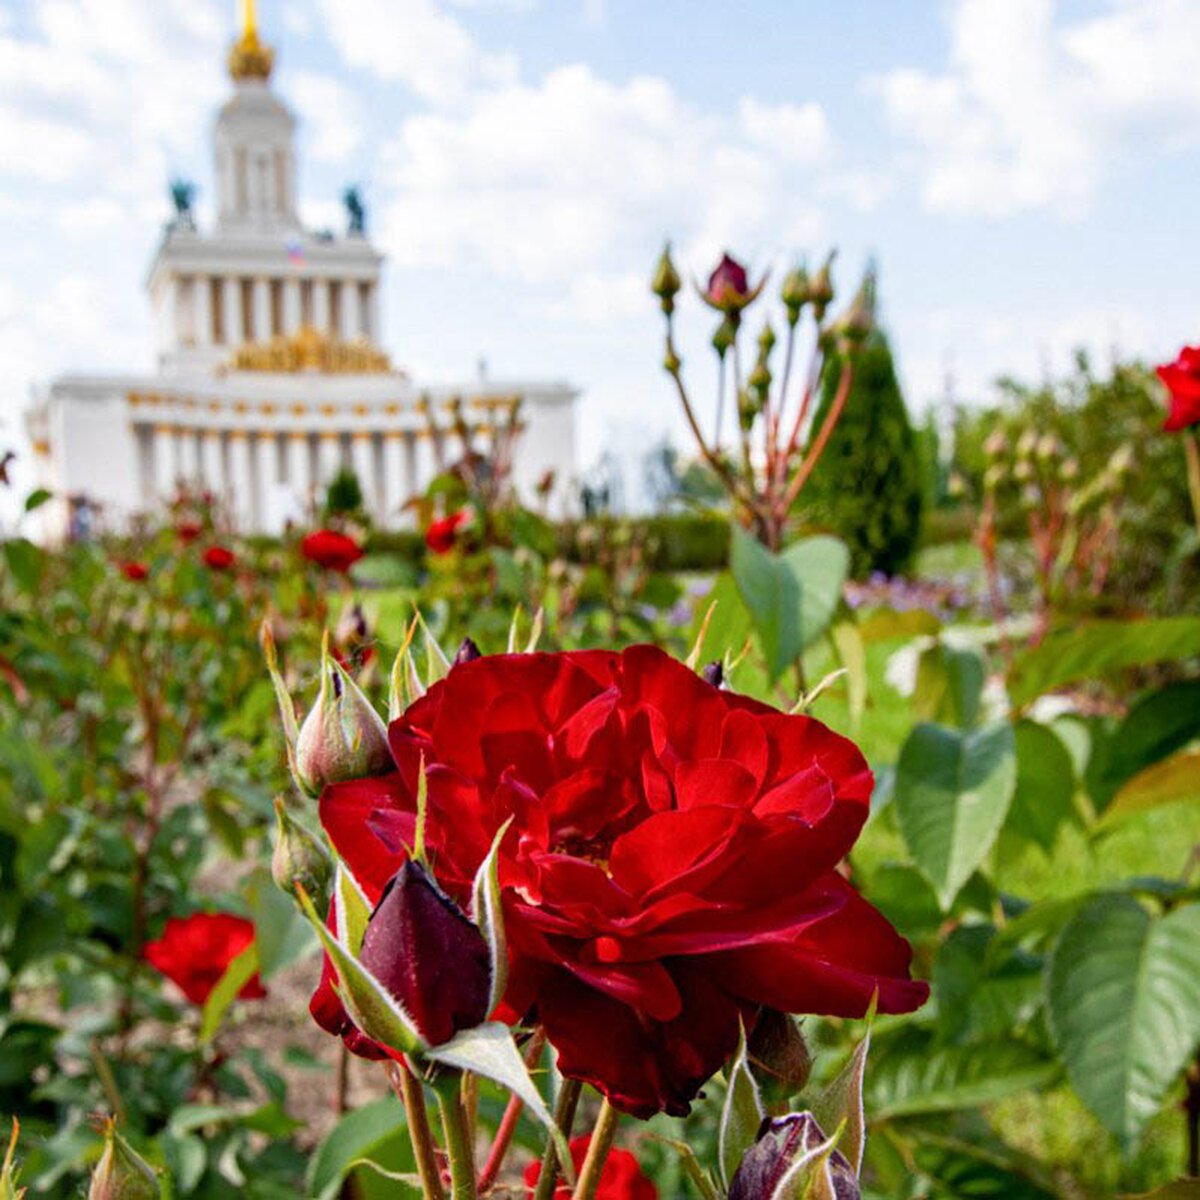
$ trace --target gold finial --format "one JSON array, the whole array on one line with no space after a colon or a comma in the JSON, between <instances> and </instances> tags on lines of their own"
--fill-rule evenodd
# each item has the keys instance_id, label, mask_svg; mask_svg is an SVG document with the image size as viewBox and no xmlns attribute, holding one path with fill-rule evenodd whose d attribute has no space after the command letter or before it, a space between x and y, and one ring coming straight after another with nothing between
<instances>
[{"instance_id":1,"label":"gold finial","mask_svg":"<svg viewBox=\"0 0 1200 1200\"><path fill-rule=\"evenodd\" d=\"M265 80L269 78L273 64L273 50L260 41L257 29L255 0L241 0L242 20L242 32L230 51L228 63L232 79L239 80L254 78Z\"/></svg>"}]
</instances>

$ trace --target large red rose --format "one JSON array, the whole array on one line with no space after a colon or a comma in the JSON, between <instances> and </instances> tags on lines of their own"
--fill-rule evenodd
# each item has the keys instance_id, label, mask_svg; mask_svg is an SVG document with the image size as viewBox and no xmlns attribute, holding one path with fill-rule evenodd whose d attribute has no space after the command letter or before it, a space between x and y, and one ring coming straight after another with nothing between
<instances>
[{"instance_id":1,"label":"large red rose","mask_svg":"<svg viewBox=\"0 0 1200 1200\"><path fill-rule=\"evenodd\" d=\"M389 727L395 773L329 786L320 798L321 819L336 849L374 902L413 844L418 776L423 759L428 777L428 842L439 881L461 904L499 826L513 818L500 852L500 875L510 954L510 975L501 1017L541 1021L557 1050L563 1074L592 1083L619 1108L643 1117L663 1109L678 1115L735 1048L740 1022L752 1025L760 1008L861 1017L878 989L880 1012L909 1012L926 1000L928 987L909 978L910 947L835 871L866 819L873 776L856 747L812 718L787 714L711 685L653 646L637 646L618 654L604 651L485 657L461 663ZM329 995L313 1001L333 1025Z\"/></svg>"},{"instance_id":2,"label":"large red rose","mask_svg":"<svg viewBox=\"0 0 1200 1200\"><path fill-rule=\"evenodd\" d=\"M231 962L255 940L255 928L252 922L235 914L199 912L186 918L168 918L162 937L144 946L143 958L179 987L193 1004L203 1005ZM261 999L267 994L259 977L256 973L238 993L244 999Z\"/></svg>"},{"instance_id":3,"label":"large red rose","mask_svg":"<svg viewBox=\"0 0 1200 1200\"><path fill-rule=\"evenodd\" d=\"M1169 413L1163 427L1165 431L1177 432L1200 423L1200 347L1184 347L1174 362L1157 367L1157 374L1169 392Z\"/></svg>"},{"instance_id":4,"label":"large red rose","mask_svg":"<svg viewBox=\"0 0 1200 1200\"><path fill-rule=\"evenodd\" d=\"M658 1200L658 1192L653 1182L645 1176L637 1159L629 1150L614 1146L610 1150L599 1179L594 1200ZM590 1141L590 1135L582 1135L571 1139L570 1150L576 1174L581 1170ZM541 1172L541 1162L535 1160L526 1168L524 1181L532 1197ZM553 1200L571 1200L572 1189L563 1183L554 1191Z\"/></svg>"},{"instance_id":5,"label":"large red rose","mask_svg":"<svg viewBox=\"0 0 1200 1200\"><path fill-rule=\"evenodd\" d=\"M237 561L234 553L226 547L219 545L214 545L205 550L202 557L205 566L214 571L225 571L231 569Z\"/></svg>"},{"instance_id":6,"label":"large red rose","mask_svg":"<svg viewBox=\"0 0 1200 1200\"><path fill-rule=\"evenodd\" d=\"M353 538L334 530L320 529L307 535L301 542L301 552L304 557L320 566L343 574L347 572L353 564L363 557L364 551Z\"/></svg>"}]
</instances>

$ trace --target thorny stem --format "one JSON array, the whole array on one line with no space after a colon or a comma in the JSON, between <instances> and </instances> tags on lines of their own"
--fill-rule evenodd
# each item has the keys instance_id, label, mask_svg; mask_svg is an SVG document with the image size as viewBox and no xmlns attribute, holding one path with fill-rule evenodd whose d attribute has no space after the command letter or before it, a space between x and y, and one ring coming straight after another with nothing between
<instances>
[{"instance_id":1,"label":"thorny stem","mask_svg":"<svg viewBox=\"0 0 1200 1200\"><path fill-rule=\"evenodd\" d=\"M722 430L725 392L726 363L724 354L718 354L718 368L717 395L713 441L714 446L719 450Z\"/></svg>"},{"instance_id":2,"label":"thorny stem","mask_svg":"<svg viewBox=\"0 0 1200 1200\"><path fill-rule=\"evenodd\" d=\"M594 1200L607 1157L612 1146L619 1116L606 1097L602 1103L588 1146L587 1153L573 1195L573 1200Z\"/></svg>"},{"instance_id":3,"label":"thorny stem","mask_svg":"<svg viewBox=\"0 0 1200 1200\"><path fill-rule=\"evenodd\" d=\"M502 1167L523 1110L524 1104L520 1097L514 1094L510 1097L478 1181L479 1192L485 1193L494 1182ZM539 1026L532 1035L524 1056L527 1068L533 1069L540 1057L547 1037Z\"/></svg>"},{"instance_id":4,"label":"thorny stem","mask_svg":"<svg viewBox=\"0 0 1200 1200\"><path fill-rule=\"evenodd\" d=\"M764 423L766 435L766 473L768 494L773 500L773 489L776 482L777 462L779 451L778 439L780 425L787 401L787 394L793 363L796 335L796 325L789 323L785 349L784 365L778 395L778 405L773 407L769 392L764 405Z\"/></svg>"},{"instance_id":5,"label":"thorny stem","mask_svg":"<svg viewBox=\"0 0 1200 1200\"><path fill-rule=\"evenodd\" d=\"M580 1081L570 1079L563 1079L554 1112L554 1123L569 1141L582 1088ZM555 1192L558 1176L559 1161L553 1139L548 1139L543 1157L533 1200L551 1200Z\"/></svg>"},{"instance_id":6,"label":"thorny stem","mask_svg":"<svg viewBox=\"0 0 1200 1200\"><path fill-rule=\"evenodd\" d=\"M783 514L789 510L820 459L847 402L854 375L853 364L848 360L844 365L836 394L822 426L786 491L781 505Z\"/></svg>"},{"instance_id":7,"label":"thorny stem","mask_svg":"<svg viewBox=\"0 0 1200 1200\"><path fill-rule=\"evenodd\" d=\"M457 1072L445 1077L436 1088L451 1176L452 1200L477 1200L474 1159L473 1132L468 1122L462 1095L462 1078Z\"/></svg>"},{"instance_id":8,"label":"thorny stem","mask_svg":"<svg viewBox=\"0 0 1200 1200\"><path fill-rule=\"evenodd\" d=\"M404 1105L409 1135L425 1200L445 1200L445 1193L442 1185L436 1145L429 1122L422 1085L409 1068L387 1059L385 1069L394 1090Z\"/></svg>"},{"instance_id":9,"label":"thorny stem","mask_svg":"<svg viewBox=\"0 0 1200 1200\"><path fill-rule=\"evenodd\" d=\"M1183 435L1184 447L1187 464L1187 471L1189 491L1197 533L1200 536L1200 448L1198 444L1196 435L1190 430L1184 430Z\"/></svg>"}]
</instances>

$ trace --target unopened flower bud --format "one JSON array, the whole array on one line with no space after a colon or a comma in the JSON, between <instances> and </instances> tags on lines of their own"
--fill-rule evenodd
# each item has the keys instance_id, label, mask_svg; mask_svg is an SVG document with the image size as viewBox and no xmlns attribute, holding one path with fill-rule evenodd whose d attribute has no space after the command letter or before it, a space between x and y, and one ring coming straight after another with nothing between
<instances>
[{"instance_id":1,"label":"unopened flower bud","mask_svg":"<svg viewBox=\"0 0 1200 1200\"><path fill-rule=\"evenodd\" d=\"M1078 478L1080 471L1080 466L1078 460L1074 458L1066 459L1061 465L1060 470L1060 478L1065 482L1072 482Z\"/></svg>"},{"instance_id":2,"label":"unopened flower bud","mask_svg":"<svg viewBox=\"0 0 1200 1200\"><path fill-rule=\"evenodd\" d=\"M1027 458L1033 455L1038 443L1038 437L1034 430L1027 429L1022 432L1016 444L1016 453L1019 458Z\"/></svg>"},{"instance_id":3,"label":"unopened flower bud","mask_svg":"<svg viewBox=\"0 0 1200 1200\"><path fill-rule=\"evenodd\" d=\"M777 1195L778 1185L795 1162L827 1141L827 1136L811 1113L803 1112L765 1120L757 1140L746 1153L730 1184L727 1200L770 1200ZM828 1176L825 1188L808 1190L803 1179L795 1180L797 1195L830 1195L828 1184L832 1184L832 1195L838 1200L859 1200L861 1192L855 1172L848 1160L836 1148L822 1164L814 1164L814 1170L827 1170Z\"/></svg>"},{"instance_id":4,"label":"unopened flower bud","mask_svg":"<svg viewBox=\"0 0 1200 1200\"><path fill-rule=\"evenodd\" d=\"M743 431L749 432L760 410L760 406L750 389L743 389L738 398L738 414L740 426Z\"/></svg>"},{"instance_id":5,"label":"unopened flower bud","mask_svg":"<svg viewBox=\"0 0 1200 1200\"><path fill-rule=\"evenodd\" d=\"M723 360L726 353L732 345L735 339L737 330L736 318L728 314L718 326L712 337L712 344L719 357Z\"/></svg>"},{"instance_id":6,"label":"unopened flower bud","mask_svg":"<svg viewBox=\"0 0 1200 1200\"><path fill-rule=\"evenodd\" d=\"M819 322L823 320L826 310L834 298L835 292L832 280L832 265L837 253L832 250L819 270L809 283L808 298L813 305L815 318Z\"/></svg>"},{"instance_id":7,"label":"unopened flower bud","mask_svg":"<svg viewBox=\"0 0 1200 1200\"><path fill-rule=\"evenodd\" d=\"M1032 479L1034 472L1032 463L1026 458L1021 458L1014 464L1013 473L1015 479L1020 482L1025 482Z\"/></svg>"},{"instance_id":8,"label":"unopened flower bud","mask_svg":"<svg viewBox=\"0 0 1200 1200\"><path fill-rule=\"evenodd\" d=\"M772 380L772 374L764 362L760 360L753 369L747 380L748 386L756 393L761 401L766 395L769 390Z\"/></svg>"},{"instance_id":9,"label":"unopened flower bud","mask_svg":"<svg viewBox=\"0 0 1200 1200\"><path fill-rule=\"evenodd\" d=\"M452 662L452 667L478 659L483 656L476 643L468 636L462 642Z\"/></svg>"},{"instance_id":10,"label":"unopened flower bud","mask_svg":"<svg viewBox=\"0 0 1200 1200\"><path fill-rule=\"evenodd\" d=\"M990 458L997 458L1006 453L1009 447L1007 437L1002 429L997 428L988 436L983 445L984 453Z\"/></svg>"},{"instance_id":11,"label":"unopened flower bud","mask_svg":"<svg viewBox=\"0 0 1200 1200\"><path fill-rule=\"evenodd\" d=\"M1038 458L1045 461L1058 456L1062 452L1061 442L1052 434L1047 434L1039 439L1036 450Z\"/></svg>"},{"instance_id":12,"label":"unopened flower bud","mask_svg":"<svg viewBox=\"0 0 1200 1200\"><path fill-rule=\"evenodd\" d=\"M757 340L760 352L760 360L765 362L768 358L776 343L776 336L771 325L768 321L764 325Z\"/></svg>"},{"instance_id":13,"label":"unopened flower bud","mask_svg":"<svg viewBox=\"0 0 1200 1200\"><path fill-rule=\"evenodd\" d=\"M104 1127L105 1145L102 1155L93 1173L88 1193L88 1200L158 1200L161 1194L160 1183L153 1169L116 1131L115 1122L110 1118Z\"/></svg>"},{"instance_id":14,"label":"unopened flower bud","mask_svg":"<svg viewBox=\"0 0 1200 1200\"><path fill-rule=\"evenodd\" d=\"M340 664L330 656L327 648L323 648L321 686L317 701L300 728L295 749L296 776L301 788L310 795L318 796L326 785L386 773L394 768L385 724L371 703Z\"/></svg>"},{"instance_id":15,"label":"unopened flower bud","mask_svg":"<svg viewBox=\"0 0 1200 1200\"><path fill-rule=\"evenodd\" d=\"M295 899L297 884L305 890L322 912L328 905L328 895L333 872L333 862L327 849L312 833L288 813L281 797L276 797L277 836L272 861L272 876L276 885Z\"/></svg>"},{"instance_id":16,"label":"unopened flower bud","mask_svg":"<svg viewBox=\"0 0 1200 1200\"><path fill-rule=\"evenodd\" d=\"M761 1090L768 1103L785 1102L804 1088L812 1069L812 1057L798 1023L792 1016L773 1009L763 1009L748 1042L748 1054Z\"/></svg>"},{"instance_id":17,"label":"unopened flower bud","mask_svg":"<svg viewBox=\"0 0 1200 1200\"><path fill-rule=\"evenodd\" d=\"M868 270L848 309L844 312L837 322L836 329L840 336L852 347L860 345L864 342L874 328L875 290L875 277L873 271Z\"/></svg>"},{"instance_id":18,"label":"unopened flower bud","mask_svg":"<svg viewBox=\"0 0 1200 1200\"><path fill-rule=\"evenodd\" d=\"M491 978L490 953L483 934L439 887L422 864L409 859L388 884L366 927L359 960L406 1010L429 1045L441 1045L458 1031L479 1025L487 1018Z\"/></svg>"},{"instance_id":19,"label":"unopened flower bud","mask_svg":"<svg viewBox=\"0 0 1200 1200\"><path fill-rule=\"evenodd\" d=\"M797 264L784 278L781 293L781 298L786 310L789 325L796 326L803 308L810 298L808 274L804 264Z\"/></svg>"},{"instance_id":20,"label":"unopened flower bud","mask_svg":"<svg viewBox=\"0 0 1200 1200\"><path fill-rule=\"evenodd\" d=\"M670 315L674 308L674 298L681 288L682 283L670 255L670 243L668 242L664 247L652 279L651 288L652 292L659 297L663 313Z\"/></svg>"}]
</instances>

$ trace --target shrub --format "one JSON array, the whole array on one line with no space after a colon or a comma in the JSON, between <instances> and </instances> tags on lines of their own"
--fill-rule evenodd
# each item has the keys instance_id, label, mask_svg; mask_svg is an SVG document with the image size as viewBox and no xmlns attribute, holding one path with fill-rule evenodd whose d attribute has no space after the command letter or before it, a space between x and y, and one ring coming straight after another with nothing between
<instances>
[{"instance_id":1,"label":"shrub","mask_svg":"<svg viewBox=\"0 0 1200 1200\"><path fill-rule=\"evenodd\" d=\"M848 401L805 493L805 522L825 525L850 545L852 558L851 569L856 576L879 570L890 575L905 569L918 545L923 507L923 481L919 452L895 372L891 351L883 333L876 331L860 352ZM813 428L819 430L835 396L841 367L834 361L826 373Z\"/></svg>"}]
</instances>

